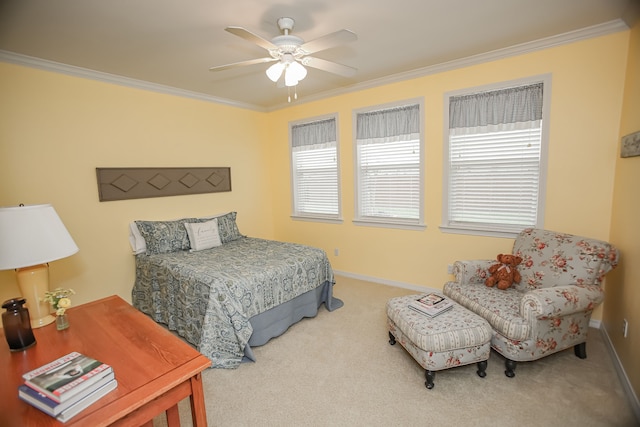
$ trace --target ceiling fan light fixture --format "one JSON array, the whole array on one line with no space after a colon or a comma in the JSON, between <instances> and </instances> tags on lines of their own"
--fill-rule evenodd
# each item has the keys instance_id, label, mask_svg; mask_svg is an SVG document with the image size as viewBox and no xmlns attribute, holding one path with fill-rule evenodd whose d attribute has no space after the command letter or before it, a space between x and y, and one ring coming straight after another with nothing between
<instances>
[{"instance_id":1,"label":"ceiling fan light fixture","mask_svg":"<svg viewBox=\"0 0 640 427\"><path fill-rule=\"evenodd\" d=\"M272 65L266 70L266 74L271 81L276 82L279 80L285 68L285 64L280 61Z\"/></svg>"},{"instance_id":2,"label":"ceiling fan light fixture","mask_svg":"<svg viewBox=\"0 0 640 427\"><path fill-rule=\"evenodd\" d=\"M294 62L290 63L288 67L287 68L287 73L292 73L296 80L300 81L304 79L307 75L307 71L305 67L295 60Z\"/></svg>"},{"instance_id":3,"label":"ceiling fan light fixture","mask_svg":"<svg viewBox=\"0 0 640 427\"><path fill-rule=\"evenodd\" d=\"M305 78L307 74L307 70L299 62L293 61L286 66L285 73L285 86L289 87L292 86L296 86L299 82Z\"/></svg>"},{"instance_id":4,"label":"ceiling fan light fixture","mask_svg":"<svg viewBox=\"0 0 640 427\"><path fill-rule=\"evenodd\" d=\"M297 85L299 81L297 80L293 74L294 73L290 73L287 71L285 71L285 86L288 87L295 86Z\"/></svg>"}]
</instances>

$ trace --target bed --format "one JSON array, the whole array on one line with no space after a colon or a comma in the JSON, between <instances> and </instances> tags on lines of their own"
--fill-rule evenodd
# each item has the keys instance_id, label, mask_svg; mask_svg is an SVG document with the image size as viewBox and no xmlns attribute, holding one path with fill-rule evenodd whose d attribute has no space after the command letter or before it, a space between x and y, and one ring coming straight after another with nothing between
<instances>
[{"instance_id":1,"label":"bed","mask_svg":"<svg viewBox=\"0 0 640 427\"><path fill-rule=\"evenodd\" d=\"M263 345L272 338L281 335L293 324L305 317L314 317L323 303L330 312L342 306L342 301L333 297L334 275L326 253L321 249L304 245L242 236L235 223L236 213L231 212L223 215L203 218L185 218L173 221L136 221L131 225L130 239L135 255L135 280L132 292L132 302L135 307L183 338L211 360L213 368L237 368L243 360L256 360L251 347Z\"/></svg>"}]
</instances>

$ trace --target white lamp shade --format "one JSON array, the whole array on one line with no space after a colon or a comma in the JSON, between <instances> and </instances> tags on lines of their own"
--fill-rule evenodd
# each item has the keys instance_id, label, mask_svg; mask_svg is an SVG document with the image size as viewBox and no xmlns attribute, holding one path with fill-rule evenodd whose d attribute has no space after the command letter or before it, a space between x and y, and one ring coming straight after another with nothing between
<instances>
[{"instance_id":1,"label":"white lamp shade","mask_svg":"<svg viewBox=\"0 0 640 427\"><path fill-rule=\"evenodd\" d=\"M51 204L0 208L0 270L14 269L46 263L67 257L78 252L78 248Z\"/></svg>"},{"instance_id":2,"label":"white lamp shade","mask_svg":"<svg viewBox=\"0 0 640 427\"><path fill-rule=\"evenodd\" d=\"M298 80L296 79L295 78L294 74L292 73L285 72L285 86L289 87L294 86L295 86L298 84Z\"/></svg>"},{"instance_id":3,"label":"white lamp shade","mask_svg":"<svg viewBox=\"0 0 640 427\"><path fill-rule=\"evenodd\" d=\"M306 68L299 63L294 61L295 62L290 63L288 67L287 68L287 73L293 73L294 78L298 81L302 80L306 77L307 73L307 72Z\"/></svg>"},{"instance_id":4,"label":"white lamp shade","mask_svg":"<svg viewBox=\"0 0 640 427\"><path fill-rule=\"evenodd\" d=\"M285 66L284 62L278 62L270 66L266 71L266 73L270 80L274 81L272 82L277 82L281 76Z\"/></svg>"}]
</instances>

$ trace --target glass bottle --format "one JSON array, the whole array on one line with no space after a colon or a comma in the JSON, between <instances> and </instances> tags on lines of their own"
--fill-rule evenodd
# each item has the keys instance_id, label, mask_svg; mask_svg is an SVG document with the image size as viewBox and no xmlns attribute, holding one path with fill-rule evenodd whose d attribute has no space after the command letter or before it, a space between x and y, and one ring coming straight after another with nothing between
<instances>
[{"instance_id":1,"label":"glass bottle","mask_svg":"<svg viewBox=\"0 0 640 427\"><path fill-rule=\"evenodd\" d=\"M63 330L68 328L69 326L68 318L66 314L56 315L56 326L57 330Z\"/></svg>"},{"instance_id":2,"label":"glass bottle","mask_svg":"<svg viewBox=\"0 0 640 427\"><path fill-rule=\"evenodd\" d=\"M2 313L2 320L5 336L11 351L19 351L30 347L36 343L31 326L28 309L23 306L27 300L23 298L14 298L4 302L2 306L6 311Z\"/></svg>"}]
</instances>

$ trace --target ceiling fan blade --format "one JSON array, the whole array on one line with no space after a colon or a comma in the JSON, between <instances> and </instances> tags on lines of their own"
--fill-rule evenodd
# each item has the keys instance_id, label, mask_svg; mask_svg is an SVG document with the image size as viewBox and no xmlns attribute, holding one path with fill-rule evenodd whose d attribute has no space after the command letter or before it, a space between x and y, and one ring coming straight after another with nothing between
<instances>
[{"instance_id":1,"label":"ceiling fan blade","mask_svg":"<svg viewBox=\"0 0 640 427\"><path fill-rule=\"evenodd\" d=\"M261 58L250 60L233 63L219 66L215 66L208 69L211 71L219 71L251 65L270 62L276 61L277 59L270 57L264 57L266 58Z\"/></svg>"},{"instance_id":2,"label":"ceiling fan blade","mask_svg":"<svg viewBox=\"0 0 640 427\"><path fill-rule=\"evenodd\" d=\"M258 35L257 35L242 27L230 26L225 29L226 31L237 36L254 43L261 47L268 50L277 48L274 44Z\"/></svg>"},{"instance_id":3,"label":"ceiling fan blade","mask_svg":"<svg viewBox=\"0 0 640 427\"><path fill-rule=\"evenodd\" d=\"M309 54L334 47L343 44L357 40L357 35L349 30L343 29L326 35L310 41L302 45L301 48L302 49Z\"/></svg>"},{"instance_id":4,"label":"ceiling fan blade","mask_svg":"<svg viewBox=\"0 0 640 427\"><path fill-rule=\"evenodd\" d=\"M322 59L313 57L305 57L302 61L303 65L309 66L318 69L339 75L346 77L352 77L357 72L356 68L351 67Z\"/></svg>"}]
</instances>

